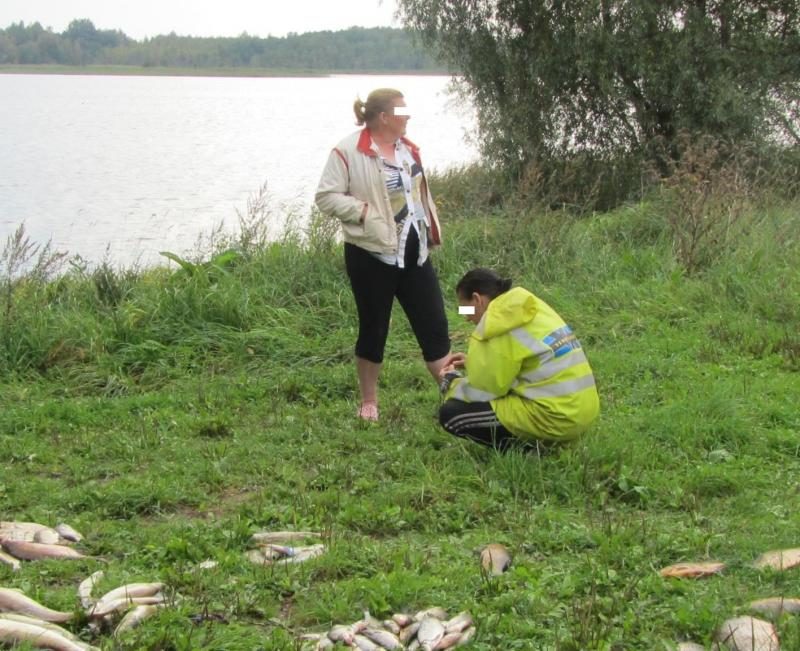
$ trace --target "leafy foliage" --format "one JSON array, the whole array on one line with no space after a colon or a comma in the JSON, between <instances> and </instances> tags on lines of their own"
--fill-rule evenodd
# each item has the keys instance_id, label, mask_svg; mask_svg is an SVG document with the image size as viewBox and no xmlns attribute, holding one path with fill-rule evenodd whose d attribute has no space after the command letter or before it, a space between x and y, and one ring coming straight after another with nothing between
<instances>
[{"instance_id":1,"label":"leafy foliage","mask_svg":"<svg viewBox=\"0 0 800 651\"><path fill-rule=\"evenodd\" d=\"M556 2L530 0L398 0L403 21L444 61L457 66L464 74L463 92L475 100L486 157L521 176L533 164L544 186L575 166L585 172L573 185L585 184L605 175L608 184L638 185L635 154L647 155L647 147L656 137L671 144L680 132L701 133L734 142L762 139L782 128L781 141L796 139L797 102L800 92L797 71L800 67L800 10L796 2L766 2L762 0L590 0L586 2ZM609 168L621 162L633 168L615 180Z\"/></svg>"}]
</instances>

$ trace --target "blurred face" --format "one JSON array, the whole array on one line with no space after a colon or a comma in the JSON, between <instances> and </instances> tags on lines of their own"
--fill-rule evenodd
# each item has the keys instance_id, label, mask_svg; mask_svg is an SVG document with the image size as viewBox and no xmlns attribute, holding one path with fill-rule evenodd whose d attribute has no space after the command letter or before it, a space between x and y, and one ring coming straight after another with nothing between
<instances>
[{"instance_id":1,"label":"blurred face","mask_svg":"<svg viewBox=\"0 0 800 651\"><path fill-rule=\"evenodd\" d=\"M385 120L385 124L388 130L397 138L405 135L407 123L410 118L405 100L401 97L394 99L390 110L382 114Z\"/></svg>"},{"instance_id":2,"label":"blurred face","mask_svg":"<svg viewBox=\"0 0 800 651\"><path fill-rule=\"evenodd\" d=\"M465 316L466 320L477 325L480 321L486 311L488 305L491 300L488 296L479 294L477 292L468 297L457 294L459 306L459 313Z\"/></svg>"}]
</instances>

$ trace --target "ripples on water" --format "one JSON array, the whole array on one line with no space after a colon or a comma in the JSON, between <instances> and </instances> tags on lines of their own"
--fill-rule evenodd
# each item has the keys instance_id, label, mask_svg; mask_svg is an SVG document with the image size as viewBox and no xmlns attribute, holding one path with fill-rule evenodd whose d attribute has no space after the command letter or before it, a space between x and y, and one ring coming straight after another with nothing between
<instances>
[{"instance_id":1,"label":"ripples on water","mask_svg":"<svg viewBox=\"0 0 800 651\"><path fill-rule=\"evenodd\" d=\"M448 78L439 76L336 76L325 78L220 78L27 75L0 75L0 237L3 241L23 221L32 240L43 243L50 239L55 247L95 263L105 259L116 265L161 263L160 250L188 253L223 220L232 230L238 222L237 211L245 212L247 201L267 182L274 230L279 231L288 204L294 213L307 214L321 170L332 145L356 128L351 107L357 93L364 98L371 89L386 86L400 88L413 112L407 135L420 145L427 168L442 169L474 160L476 151L462 139L473 119L446 94Z\"/></svg>"}]
</instances>

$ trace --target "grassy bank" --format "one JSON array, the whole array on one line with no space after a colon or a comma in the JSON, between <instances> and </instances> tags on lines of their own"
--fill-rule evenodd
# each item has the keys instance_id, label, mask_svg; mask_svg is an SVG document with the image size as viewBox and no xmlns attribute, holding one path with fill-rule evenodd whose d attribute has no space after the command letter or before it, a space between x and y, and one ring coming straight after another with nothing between
<instances>
[{"instance_id":1,"label":"grassy bank","mask_svg":"<svg viewBox=\"0 0 800 651\"><path fill-rule=\"evenodd\" d=\"M666 206L655 200L586 219L524 211L457 219L466 211L448 185L438 189L447 222L446 245L436 255L456 348L462 349L471 328L458 317L451 289L463 272L476 264L498 268L551 303L577 331L596 373L603 409L601 421L582 441L551 456L499 455L450 438L435 423L438 399L401 310L394 317L382 382L382 421L369 427L357 423L352 349L358 325L338 246L324 222L275 244L265 242L256 221L217 251L235 246L240 256L150 271L75 268L53 282L22 281L5 287L0 366L0 496L3 519L70 523L87 536L82 548L109 561L27 562L17 574L0 565L0 585L22 589L54 609L75 609L77 583L102 566L107 575L98 591L132 580L163 580L183 599L116 643L97 641L105 649L295 649L295 634L356 620L365 608L378 617L439 605L453 612L469 610L478 624L474 649L663 650L686 638L708 644L715 626L761 597L800 597L800 572L756 571L750 564L762 551L799 546L800 416L795 405L800 383L800 253L798 206L766 203L748 208L737 241L700 271L688 276L675 259ZM252 531L296 528L325 531L328 553L306 564L270 569L253 566L243 557ZM701 581L662 579L657 570L678 561L722 560L729 565L721 575ZM488 542L504 542L515 556L511 571L495 580L480 575L475 550ZM779 621L783 649L800 649L800 624L788 615ZM215 570L194 571L206 558L219 561ZM71 628L92 639L80 621Z\"/></svg>"}]
</instances>

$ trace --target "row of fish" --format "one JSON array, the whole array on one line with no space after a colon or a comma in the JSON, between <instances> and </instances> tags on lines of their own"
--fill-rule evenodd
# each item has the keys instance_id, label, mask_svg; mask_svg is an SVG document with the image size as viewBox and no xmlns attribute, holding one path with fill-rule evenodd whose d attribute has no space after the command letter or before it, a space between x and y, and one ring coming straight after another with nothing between
<instances>
[{"instance_id":1,"label":"row of fish","mask_svg":"<svg viewBox=\"0 0 800 651\"><path fill-rule=\"evenodd\" d=\"M390 651L402 649L425 651L444 650L464 645L474 637L476 630L472 618L468 612L463 612L451 618L443 608L435 607L411 615L403 613L394 614L391 618L381 621L373 617L366 611L362 619L348 625L334 625L330 630L319 633L307 633L300 636L300 640L307 643L305 648L321 651L341 645L363 651Z\"/></svg>"},{"instance_id":2,"label":"row of fish","mask_svg":"<svg viewBox=\"0 0 800 651\"><path fill-rule=\"evenodd\" d=\"M15 571L19 569L21 560L35 560L51 558L56 559L82 559L87 557L68 545L82 540L83 536L70 526L63 523L53 528L33 522L0 521L0 562L9 566Z\"/></svg>"},{"instance_id":3,"label":"row of fish","mask_svg":"<svg viewBox=\"0 0 800 651\"><path fill-rule=\"evenodd\" d=\"M28 643L38 648L53 649L57 651L85 651L96 649L62 626L74 618L75 613L50 609L16 589L0 587L0 644L13 644ZM129 583L110 590L97 599L92 596L93 589L104 576L103 571L97 571L80 583L76 592L91 629L97 632L119 620L113 634L117 636L134 627L167 604L163 582ZM60 524L53 528L34 522L0 521L0 560L15 570L19 569L21 560L89 558L68 545L82 541L84 537L69 525Z\"/></svg>"},{"instance_id":4,"label":"row of fish","mask_svg":"<svg viewBox=\"0 0 800 651\"><path fill-rule=\"evenodd\" d=\"M40 648L67 649L88 649L93 648L78 639L76 635L57 625L66 623L74 618L75 613L50 609L16 589L0 587L0 643L18 643L26 641ZM143 583L129 583L110 590L97 600L92 597L92 588L103 576L103 571L94 573L78 586L78 596L93 629L98 630L122 616L114 631L115 637L136 626L168 603L163 591L164 584L159 582Z\"/></svg>"},{"instance_id":5,"label":"row of fish","mask_svg":"<svg viewBox=\"0 0 800 651\"><path fill-rule=\"evenodd\" d=\"M663 577L677 578L699 578L719 573L726 568L726 563L717 561L707 561L694 563L680 563L668 566L659 571ZM780 550L772 550L761 555L754 561L753 566L758 569L772 569L778 571L788 570L800 565L800 548Z\"/></svg>"},{"instance_id":6,"label":"row of fish","mask_svg":"<svg viewBox=\"0 0 800 651\"><path fill-rule=\"evenodd\" d=\"M777 631L772 623L749 616L727 619L715 632L712 651L780 651L780 643ZM663 568L660 572L662 576L674 578L700 578L720 573L726 566L724 562L680 563ZM754 568L781 571L800 566L800 548L770 551L759 556L753 564ZM754 601L749 604L749 609L777 618L784 613L800 614L800 598L774 597ZM690 642L678 645L678 651L705 651L703 646Z\"/></svg>"}]
</instances>

